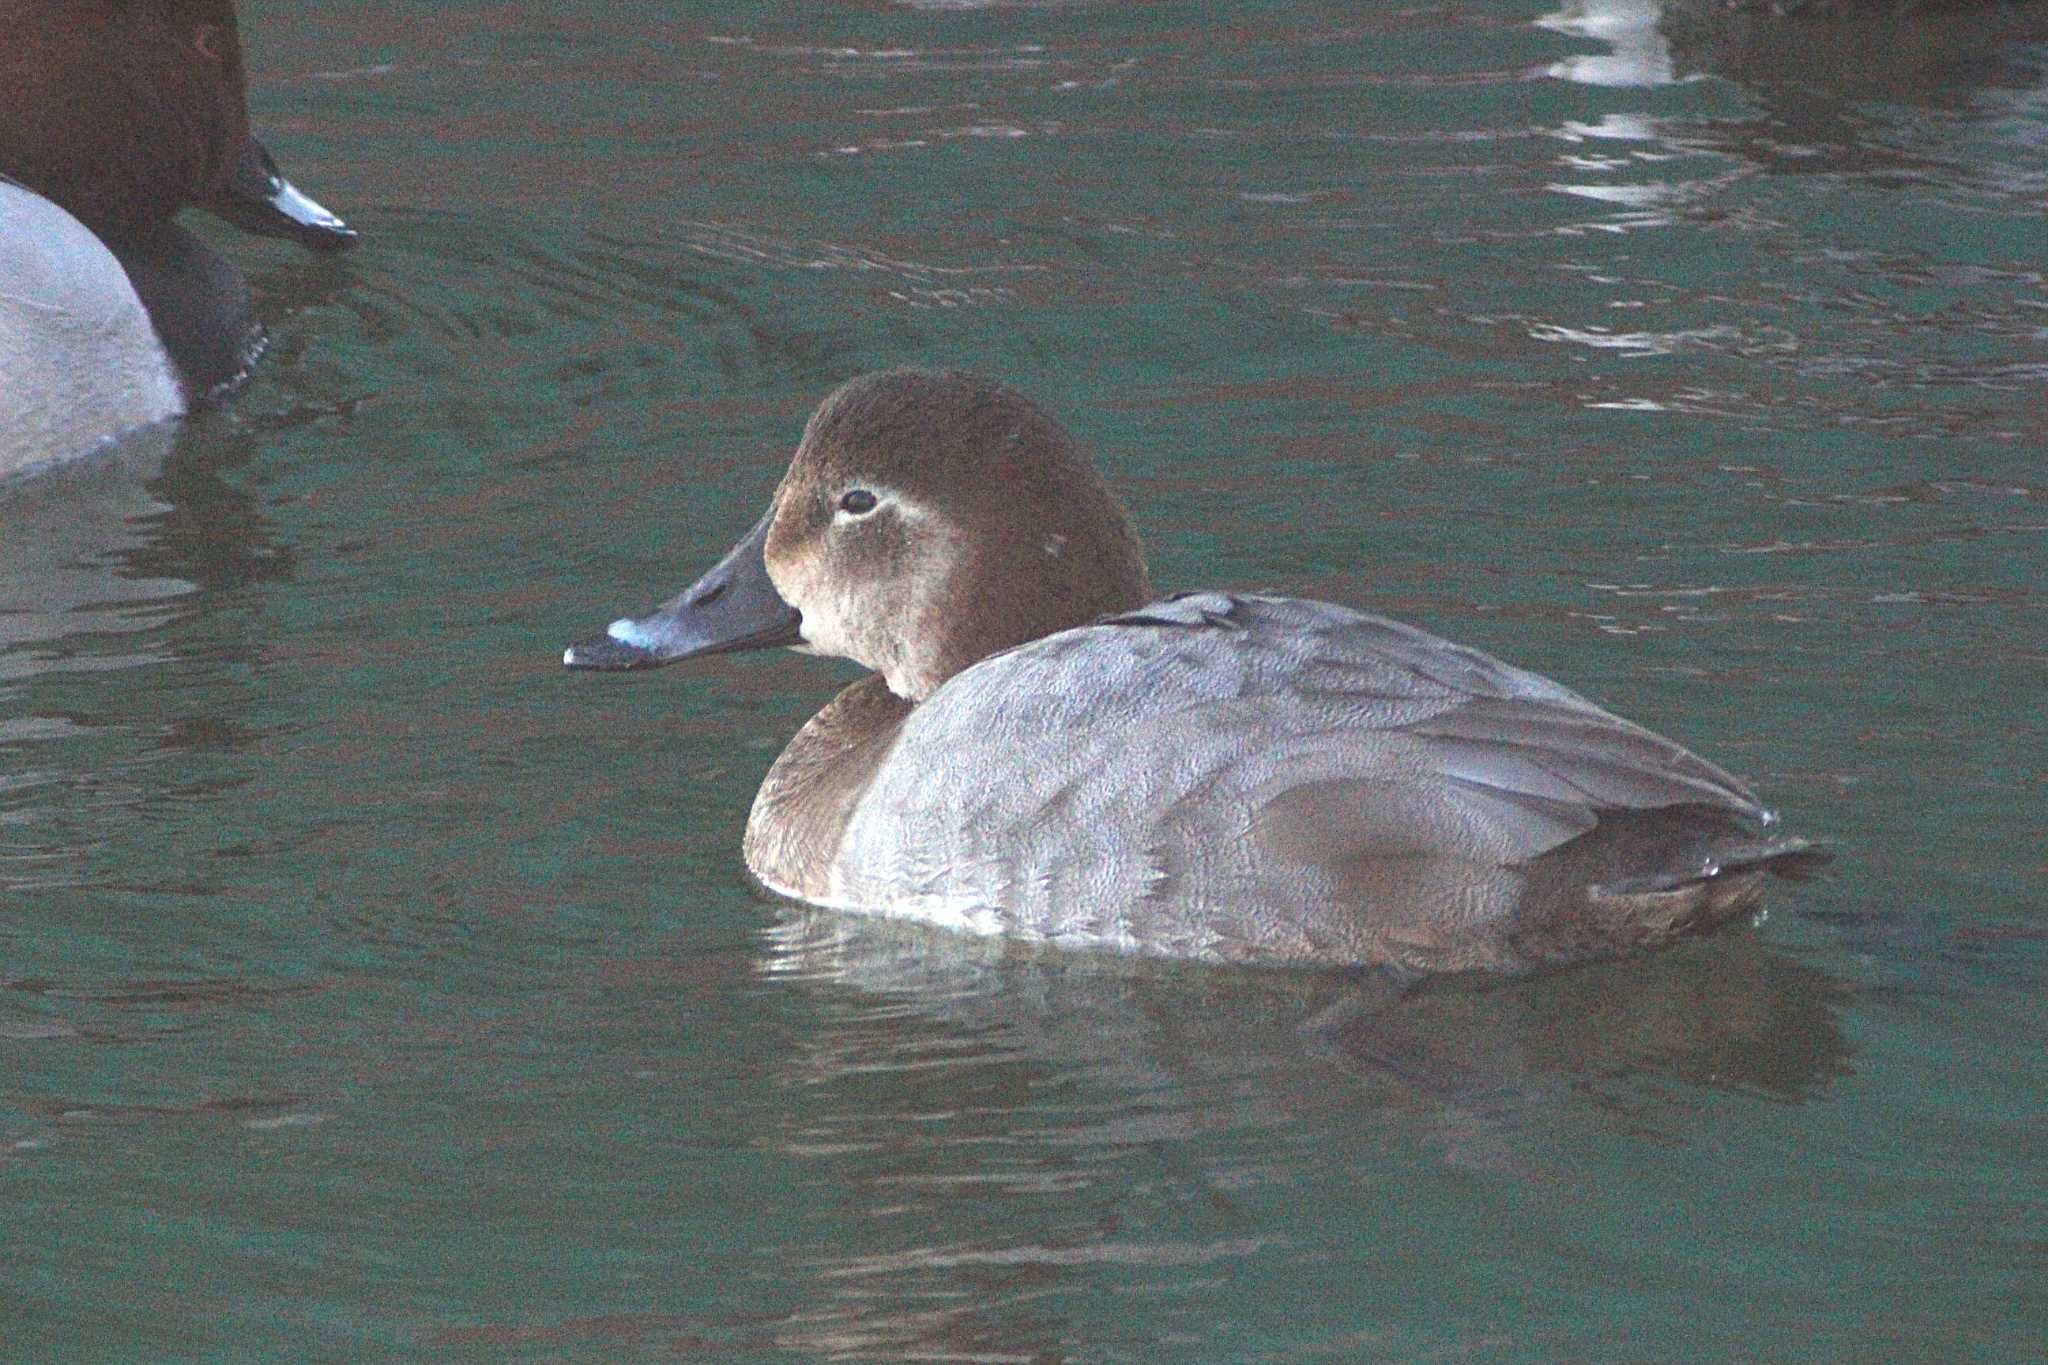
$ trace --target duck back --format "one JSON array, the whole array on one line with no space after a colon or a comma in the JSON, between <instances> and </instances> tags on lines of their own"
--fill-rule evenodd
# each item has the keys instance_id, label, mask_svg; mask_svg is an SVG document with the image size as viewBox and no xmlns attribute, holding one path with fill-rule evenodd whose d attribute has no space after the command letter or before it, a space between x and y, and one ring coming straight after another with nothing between
<instances>
[{"instance_id":1,"label":"duck back","mask_svg":"<svg viewBox=\"0 0 2048 1365\"><path fill-rule=\"evenodd\" d=\"M1502 970L1641 947L1738 913L1755 902L1756 867L1805 847L1757 833L1770 815L1734 777L1541 677L1403 624L1321 602L1201 592L1169 600L997 654L965 671L901 720L885 760L852 808L828 874L806 899L1075 946L1233 962L1391 965L1419 971Z\"/></svg>"}]
</instances>

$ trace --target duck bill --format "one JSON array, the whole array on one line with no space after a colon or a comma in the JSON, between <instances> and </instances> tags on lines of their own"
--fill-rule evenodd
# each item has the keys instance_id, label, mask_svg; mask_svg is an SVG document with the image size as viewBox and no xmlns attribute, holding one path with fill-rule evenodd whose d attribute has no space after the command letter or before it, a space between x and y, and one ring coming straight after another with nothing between
<instances>
[{"instance_id":1,"label":"duck bill","mask_svg":"<svg viewBox=\"0 0 2048 1365\"><path fill-rule=\"evenodd\" d=\"M616 619L603 635L572 644L564 651L563 662L569 668L616 670L657 667L713 653L793 645L800 641L801 615L782 598L768 575L763 552L774 513L773 508L720 562L679 595L646 617Z\"/></svg>"},{"instance_id":2,"label":"duck bill","mask_svg":"<svg viewBox=\"0 0 2048 1365\"><path fill-rule=\"evenodd\" d=\"M286 180L263 145L251 136L220 195L207 205L212 212L246 231L260 235L285 237L313 251L333 252L354 246L358 234L343 220Z\"/></svg>"}]
</instances>

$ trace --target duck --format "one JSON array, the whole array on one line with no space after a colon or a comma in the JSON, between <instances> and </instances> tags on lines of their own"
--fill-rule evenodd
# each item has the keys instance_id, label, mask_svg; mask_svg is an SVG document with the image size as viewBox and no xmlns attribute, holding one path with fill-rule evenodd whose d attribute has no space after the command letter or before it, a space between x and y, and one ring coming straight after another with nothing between
<instances>
[{"instance_id":1,"label":"duck","mask_svg":"<svg viewBox=\"0 0 2048 1365\"><path fill-rule=\"evenodd\" d=\"M895 370L854 378L829 394L811 417L765 514L725 557L666 604L568 646L562 663L575 670L641 670L728 651L778 647L850 659L868 670L807 722L768 770L748 817L741 851L750 874L773 894L833 910L895 916L1066 949L1258 966L1386 969L1401 976L1511 973L1652 949L1755 912L1769 874L1804 877L1826 853L1784 833L1752 790L1718 766L1542 677L1410 625L1327 601L1207 589L1155 596L1132 521L1075 437L1019 390L968 373Z\"/></svg>"},{"instance_id":2,"label":"duck","mask_svg":"<svg viewBox=\"0 0 2048 1365\"><path fill-rule=\"evenodd\" d=\"M232 0L0 0L0 213L0 477L69 457L129 430L214 402L238 385L264 344L247 283L232 262L174 220L185 207L200 207L251 233L284 237L319 252L342 250L356 243L354 229L291 183L249 127L242 51Z\"/></svg>"}]
</instances>

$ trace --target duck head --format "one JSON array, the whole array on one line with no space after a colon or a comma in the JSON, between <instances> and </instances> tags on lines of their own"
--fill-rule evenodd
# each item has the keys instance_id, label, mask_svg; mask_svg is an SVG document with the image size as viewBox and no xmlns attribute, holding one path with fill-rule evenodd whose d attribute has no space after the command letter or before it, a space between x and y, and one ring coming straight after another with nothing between
<instances>
[{"instance_id":1,"label":"duck head","mask_svg":"<svg viewBox=\"0 0 2048 1365\"><path fill-rule=\"evenodd\" d=\"M0 171L63 206L102 238L116 242L147 236L187 205L205 208L249 231L287 237L315 250L344 249L356 240L347 223L289 184L249 128L242 52L232 0L0 0Z\"/></svg>"},{"instance_id":2,"label":"duck head","mask_svg":"<svg viewBox=\"0 0 2048 1365\"><path fill-rule=\"evenodd\" d=\"M1138 542L1124 511L1078 444L1053 419L1015 390L971 375L897 370L854 379L829 395L812 417L766 514L723 560L679 595L647 616L614 621L605 636L571 645L563 659L569 667L617 669L656 666L721 651L782 645L852 659L880 673L898 696L921 701L957 672L996 652L1149 601L1151 593Z\"/></svg>"}]
</instances>

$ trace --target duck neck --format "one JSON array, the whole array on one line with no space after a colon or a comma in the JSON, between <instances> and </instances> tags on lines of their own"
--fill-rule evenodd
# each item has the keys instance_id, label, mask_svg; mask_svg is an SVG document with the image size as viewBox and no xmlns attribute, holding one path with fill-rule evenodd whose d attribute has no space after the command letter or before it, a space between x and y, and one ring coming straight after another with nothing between
<instances>
[{"instance_id":1,"label":"duck neck","mask_svg":"<svg viewBox=\"0 0 2048 1365\"><path fill-rule=\"evenodd\" d=\"M180 378L188 406L196 406L232 390L242 379L265 343L264 333L255 318L247 282L231 262L175 222L165 221L145 230L115 233L102 238L126 272Z\"/></svg>"},{"instance_id":2,"label":"duck neck","mask_svg":"<svg viewBox=\"0 0 2048 1365\"><path fill-rule=\"evenodd\" d=\"M1151 600L1151 588L1138 542L1121 512L1104 494L1104 512L991 543L962 545L946 572L947 589L921 595L908 629L892 630L891 649L879 649L876 663L899 696L921 702L957 674L995 654L1059 632L1084 626L1103 616L1137 609Z\"/></svg>"}]
</instances>

